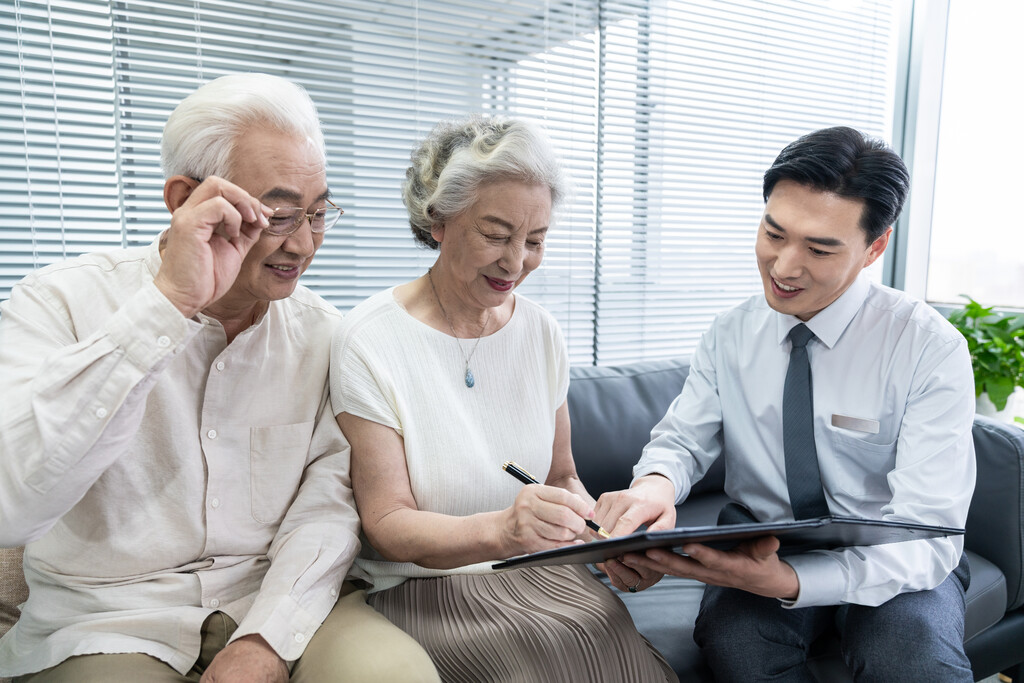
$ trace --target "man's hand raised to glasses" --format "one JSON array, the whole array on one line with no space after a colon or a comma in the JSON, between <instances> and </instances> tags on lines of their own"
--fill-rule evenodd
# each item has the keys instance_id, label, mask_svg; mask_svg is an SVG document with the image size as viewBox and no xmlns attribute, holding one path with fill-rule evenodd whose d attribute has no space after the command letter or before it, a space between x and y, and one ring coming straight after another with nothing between
<instances>
[{"instance_id":1,"label":"man's hand raised to glasses","mask_svg":"<svg viewBox=\"0 0 1024 683\"><path fill-rule=\"evenodd\" d=\"M241 188L213 175L197 185L195 180L182 176L177 176L165 185L164 200L172 214L171 224L161 250L162 263L155 280L156 287L187 317L191 317L223 296L234 283L246 254L259 238L272 210Z\"/></svg>"}]
</instances>

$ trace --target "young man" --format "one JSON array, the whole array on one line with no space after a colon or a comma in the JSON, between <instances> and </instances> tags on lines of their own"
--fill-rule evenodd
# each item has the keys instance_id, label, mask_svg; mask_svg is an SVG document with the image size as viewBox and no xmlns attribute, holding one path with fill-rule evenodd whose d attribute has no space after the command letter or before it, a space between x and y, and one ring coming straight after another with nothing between
<instances>
[{"instance_id":1,"label":"young man","mask_svg":"<svg viewBox=\"0 0 1024 683\"><path fill-rule=\"evenodd\" d=\"M34 683L123 680L232 682L438 680L429 659L419 645L368 607L362 593L343 580L359 548L357 518L348 477L349 448L331 412L327 383L331 336L341 315L297 282L342 211L329 202L323 137L315 108L304 90L285 80L258 73L217 78L181 101L164 128L162 152L170 227L147 247L84 256L37 271L15 287L0 316L0 545L26 544L24 567L30 595L17 624L0 642L0 675Z\"/></svg>"},{"instance_id":2,"label":"young man","mask_svg":"<svg viewBox=\"0 0 1024 683\"><path fill-rule=\"evenodd\" d=\"M736 514L765 522L832 514L963 527L976 477L971 431L974 411L973 376L965 341L931 306L872 282L861 272L883 254L910 186L905 164L889 147L842 126L810 133L785 148L764 176L765 204L755 246L764 292L720 315L698 345L684 389L654 430L628 490L602 495L596 517L617 536L647 524L656 529L674 527L675 507L718 456L726 459L726 491L734 502L719 521ZM963 649L964 592L969 578L961 537L806 553L779 559L776 538L759 539L727 552L694 544L682 548L683 554L654 550L607 563L614 585L634 591L650 586L666 573L697 579L707 584L694 636L719 681L810 681L805 661L809 644L834 622L841 632L843 655L858 680L973 680Z\"/></svg>"}]
</instances>

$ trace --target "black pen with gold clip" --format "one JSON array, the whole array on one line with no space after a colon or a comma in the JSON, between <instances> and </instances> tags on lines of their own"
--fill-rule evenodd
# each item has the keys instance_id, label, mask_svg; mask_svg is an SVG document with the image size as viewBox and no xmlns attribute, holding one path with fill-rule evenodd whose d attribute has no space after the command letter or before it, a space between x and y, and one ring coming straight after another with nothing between
<instances>
[{"instance_id":1,"label":"black pen with gold clip","mask_svg":"<svg viewBox=\"0 0 1024 683\"><path fill-rule=\"evenodd\" d=\"M540 482L524 469L512 461L507 461L501 466L504 470L524 484L539 484ZM586 525L603 538L610 538L610 534L594 521L590 519L585 519Z\"/></svg>"}]
</instances>

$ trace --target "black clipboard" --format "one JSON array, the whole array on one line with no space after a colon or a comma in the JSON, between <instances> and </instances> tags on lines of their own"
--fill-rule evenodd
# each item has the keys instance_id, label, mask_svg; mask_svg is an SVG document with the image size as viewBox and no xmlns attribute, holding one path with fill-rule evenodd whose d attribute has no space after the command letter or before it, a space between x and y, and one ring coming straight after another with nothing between
<instances>
[{"instance_id":1,"label":"black clipboard","mask_svg":"<svg viewBox=\"0 0 1024 683\"><path fill-rule=\"evenodd\" d=\"M699 543L717 549L728 549L745 540L774 535L780 540L779 555L788 555L814 550L876 545L964 534L964 529L920 524L839 516L827 516L807 520L761 523L749 523L719 526L681 527L669 530L636 532L629 535L519 556L491 565L494 570L548 565L597 563L630 552L641 552L650 548L676 548L689 543Z\"/></svg>"}]
</instances>

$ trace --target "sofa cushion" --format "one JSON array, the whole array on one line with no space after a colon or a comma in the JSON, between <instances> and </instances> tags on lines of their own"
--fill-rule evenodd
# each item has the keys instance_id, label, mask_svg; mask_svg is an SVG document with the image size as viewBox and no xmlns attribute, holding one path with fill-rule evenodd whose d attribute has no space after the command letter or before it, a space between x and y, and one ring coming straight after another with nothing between
<instances>
[{"instance_id":1,"label":"sofa cushion","mask_svg":"<svg viewBox=\"0 0 1024 683\"><path fill-rule=\"evenodd\" d=\"M970 571L970 584L966 594L966 610L964 636L965 642L994 625L1004 616L1006 605L1006 580L999 568L984 558L970 551L966 551L968 556Z\"/></svg>"}]
</instances>

